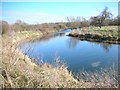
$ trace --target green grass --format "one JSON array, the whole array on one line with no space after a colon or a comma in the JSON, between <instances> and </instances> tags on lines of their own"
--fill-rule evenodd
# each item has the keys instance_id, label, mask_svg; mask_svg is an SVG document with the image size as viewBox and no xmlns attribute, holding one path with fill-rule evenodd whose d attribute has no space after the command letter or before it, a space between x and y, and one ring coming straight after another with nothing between
<instances>
[{"instance_id":1,"label":"green grass","mask_svg":"<svg viewBox=\"0 0 120 90\"><path fill-rule=\"evenodd\" d=\"M81 32L82 34L82 32L86 33L97 34L106 35L117 36L118 34L118 26L103 26L102 28L90 26L91 27L85 27L80 29L79 32Z\"/></svg>"},{"instance_id":2,"label":"green grass","mask_svg":"<svg viewBox=\"0 0 120 90\"><path fill-rule=\"evenodd\" d=\"M78 37L82 39L93 41L100 41L110 43L120 43L119 40L120 40L118 26L103 26L102 28L90 26L91 27L87 27L81 28L80 29L76 31L77 30L73 30L69 35L74 37ZM90 36L91 34L91 37L87 37L89 33ZM95 35L97 38L94 38ZM80 36L83 35L83 37Z\"/></svg>"}]
</instances>

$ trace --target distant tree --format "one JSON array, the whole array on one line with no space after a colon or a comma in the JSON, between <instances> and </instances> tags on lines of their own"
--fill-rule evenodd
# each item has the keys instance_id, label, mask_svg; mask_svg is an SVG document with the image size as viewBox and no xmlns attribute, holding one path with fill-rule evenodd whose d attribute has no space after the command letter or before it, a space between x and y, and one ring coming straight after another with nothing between
<instances>
[{"instance_id":1,"label":"distant tree","mask_svg":"<svg viewBox=\"0 0 120 90\"><path fill-rule=\"evenodd\" d=\"M77 28L81 27L80 21L81 23L81 17L75 17L77 18L71 17L67 17L67 22L68 20L67 25L67 27L72 28Z\"/></svg>"},{"instance_id":2,"label":"distant tree","mask_svg":"<svg viewBox=\"0 0 120 90\"><path fill-rule=\"evenodd\" d=\"M23 21L19 20L18 19L15 23L15 24L22 25L29 25Z\"/></svg>"},{"instance_id":3,"label":"distant tree","mask_svg":"<svg viewBox=\"0 0 120 90\"><path fill-rule=\"evenodd\" d=\"M28 29L28 24L20 20L17 20L13 25L12 27L14 31L23 31Z\"/></svg>"},{"instance_id":4,"label":"distant tree","mask_svg":"<svg viewBox=\"0 0 120 90\"><path fill-rule=\"evenodd\" d=\"M118 16L114 18L109 20L109 25L118 26L120 25L120 16Z\"/></svg>"},{"instance_id":5,"label":"distant tree","mask_svg":"<svg viewBox=\"0 0 120 90\"><path fill-rule=\"evenodd\" d=\"M79 16L77 16L76 20L77 22L81 22L82 19L84 19Z\"/></svg>"},{"instance_id":6,"label":"distant tree","mask_svg":"<svg viewBox=\"0 0 120 90\"><path fill-rule=\"evenodd\" d=\"M90 20L90 25L97 26L99 25L99 21L98 16L93 16L95 17L91 17Z\"/></svg>"},{"instance_id":7,"label":"distant tree","mask_svg":"<svg viewBox=\"0 0 120 90\"><path fill-rule=\"evenodd\" d=\"M67 21L70 22L75 22L77 20L73 17L67 17Z\"/></svg>"},{"instance_id":8,"label":"distant tree","mask_svg":"<svg viewBox=\"0 0 120 90\"><path fill-rule=\"evenodd\" d=\"M8 22L4 21L0 21L0 26L2 27L1 34L6 34L7 33L9 29L9 25Z\"/></svg>"},{"instance_id":9,"label":"distant tree","mask_svg":"<svg viewBox=\"0 0 120 90\"><path fill-rule=\"evenodd\" d=\"M98 17L99 25L100 29L101 27L103 24L103 23L106 19L110 19L112 17L112 13L108 11L108 7L104 7L106 8L101 12L99 16Z\"/></svg>"},{"instance_id":10,"label":"distant tree","mask_svg":"<svg viewBox=\"0 0 120 90\"><path fill-rule=\"evenodd\" d=\"M110 19L112 17L112 13L108 11L108 7L104 7L106 8L97 16L89 18L91 19L91 24L96 25L94 26L99 26L101 28L103 25L103 21L105 24L105 20Z\"/></svg>"},{"instance_id":11,"label":"distant tree","mask_svg":"<svg viewBox=\"0 0 120 90\"><path fill-rule=\"evenodd\" d=\"M115 25L120 25L120 16L118 16L114 18L113 23Z\"/></svg>"},{"instance_id":12,"label":"distant tree","mask_svg":"<svg viewBox=\"0 0 120 90\"><path fill-rule=\"evenodd\" d=\"M67 17L67 20L68 22L66 26L70 27L71 28L77 28L86 27L90 25L89 21L82 17L79 16L75 18L73 17Z\"/></svg>"},{"instance_id":13,"label":"distant tree","mask_svg":"<svg viewBox=\"0 0 120 90\"><path fill-rule=\"evenodd\" d=\"M84 18L82 18L81 21L81 27L88 27L90 25L89 21Z\"/></svg>"}]
</instances>

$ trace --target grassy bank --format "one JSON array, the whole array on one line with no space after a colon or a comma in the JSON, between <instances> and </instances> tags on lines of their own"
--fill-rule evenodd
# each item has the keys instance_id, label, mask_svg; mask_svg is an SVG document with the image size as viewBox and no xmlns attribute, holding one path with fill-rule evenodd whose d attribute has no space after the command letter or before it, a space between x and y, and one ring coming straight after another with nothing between
<instances>
[{"instance_id":1,"label":"grassy bank","mask_svg":"<svg viewBox=\"0 0 120 90\"><path fill-rule=\"evenodd\" d=\"M38 64L33 60L19 51L16 47L16 45L18 45L22 42L28 40L39 38L40 38L45 35L40 32L30 31L23 31L25 32L21 32L10 35L3 35L2 38L2 43L3 41L2 48L2 57L1 70L0 79L2 82L0 83L0 87L5 88L18 88L22 87L27 88L79 88L104 87L117 87L117 85L116 74L113 72L114 70L111 72L107 73L107 71L101 70L102 77L98 77L100 76L100 73L88 74L88 73L86 74L83 72L76 77L76 78L67 70L67 66L66 66L63 64L59 66L59 59L57 59L55 63L58 66L51 65L46 63L40 64Z\"/></svg>"},{"instance_id":2,"label":"grassy bank","mask_svg":"<svg viewBox=\"0 0 120 90\"><path fill-rule=\"evenodd\" d=\"M78 30L72 30L74 31L70 33L69 36L81 38L79 39L83 40L94 41L99 42L112 43L116 43L120 44L120 38L119 33L118 26L103 26L102 28L96 27L91 27L93 26L89 27L85 27Z\"/></svg>"},{"instance_id":3,"label":"grassy bank","mask_svg":"<svg viewBox=\"0 0 120 90\"><path fill-rule=\"evenodd\" d=\"M68 72L67 67L66 67L63 65L58 68L59 67L53 67L52 65L46 64L38 65L31 59L26 55L25 55L22 53L17 49L16 48L16 44L18 45L19 43L24 41L25 40L30 40L37 37L40 38L42 37L42 34L39 32L20 32L22 33L17 33L12 37L7 36L9 35L3 35L2 40L3 38L3 53L2 67L1 72L2 72L0 80L4 82L1 83L1 87L17 87L32 87L36 88L41 87L47 88L48 87L71 87L72 83L73 85L74 83L76 88L77 86L78 81L75 79L74 79L72 75Z\"/></svg>"}]
</instances>

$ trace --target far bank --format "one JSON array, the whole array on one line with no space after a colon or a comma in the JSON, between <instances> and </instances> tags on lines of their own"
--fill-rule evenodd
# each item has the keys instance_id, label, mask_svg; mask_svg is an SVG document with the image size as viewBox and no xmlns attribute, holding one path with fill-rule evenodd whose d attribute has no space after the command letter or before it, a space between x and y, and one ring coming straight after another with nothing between
<instances>
[{"instance_id":1,"label":"far bank","mask_svg":"<svg viewBox=\"0 0 120 90\"><path fill-rule=\"evenodd\" d=\"M119 26L103 26L102 28L96 27L90 26L92 27L86 27L82 28L75 30L77 29L73 29L73 30L69 35L69 36L74 37L76 37L82 40L85 40L99 42L107 43L116 44L120 44L120 37L119 33L120 31L118 27Z\"/></svg>"}]
</instances>

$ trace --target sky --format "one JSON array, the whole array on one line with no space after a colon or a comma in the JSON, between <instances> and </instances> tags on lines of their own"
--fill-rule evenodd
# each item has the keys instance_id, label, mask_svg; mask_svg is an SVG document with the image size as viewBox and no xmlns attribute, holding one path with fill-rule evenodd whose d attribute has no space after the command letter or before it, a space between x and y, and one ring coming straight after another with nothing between
<instances>
[{"instance_id":1,"label":"sky","mask_svg":"<svg viewBox=\"0 0 120 90\"><path fill-rule=\"evenodd\" d=\"M0 20L4 20L11 24L15 23L17 19L18 20L21 20L29 24L47 23L52 22L63 22L67 20L66 18L71 16L75 17L79 16L88 19L92 16L95 16L99 14L106 6L108 7L108 11L110 11L114 16L115 18L118 14L118 3L116 2L0 2L0 7L2 4L2 8L0 8L0 11L3 13L0 13Z\"/></svg>"},{"instance_id":2,"label":"sky","mask_svg":"<svg viewBox=\"0 0 120 90\"><path fill-rule=\"evenodd\" d=\"M2 0L0 1L9 2L119 2L119 0Z\"/></svg>"}]
</instances>

